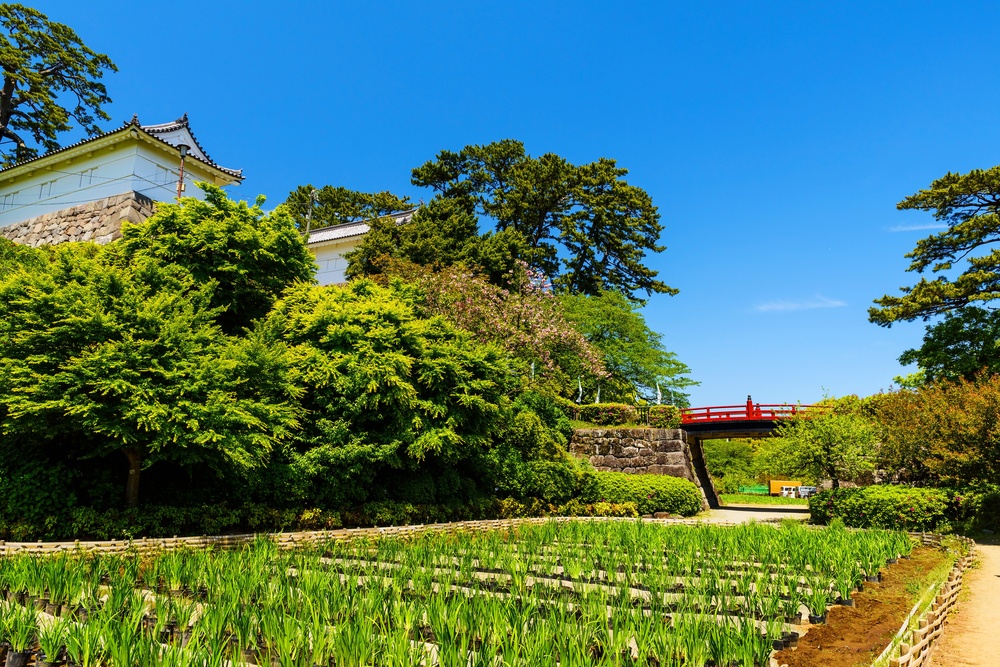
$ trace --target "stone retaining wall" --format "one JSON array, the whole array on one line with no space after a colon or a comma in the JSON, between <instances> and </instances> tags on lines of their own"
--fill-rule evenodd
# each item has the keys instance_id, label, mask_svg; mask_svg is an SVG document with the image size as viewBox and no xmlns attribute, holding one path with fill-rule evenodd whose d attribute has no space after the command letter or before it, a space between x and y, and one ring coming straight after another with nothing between
<instances>
[{"instance_id":1,"label":"stone retaining wall","mask_svg":"<svg viewBox=\"0 0 1000 667\"><path fill-rule=\"evenodd\" d=\"M656 474L676 476L695 481L691 463L690 448L685 440L683 431L676 429L611 428L607 429L579 429L575 431L570 446L570 451L575 455L589 458L590 463L598 470L640 474Z\"/></svg>"},{"instance_id":2,"label":"stone retaining wall","mask_svg":"<svg viewBox=\"0 0 1000 667\"><path fill-rule=\"evenodd\" d=\"M34 247L70 242L91 241L100 244L106 244L121 237L121 228L123 220L135 224L145 221L154 213L154 201L136 191L100 199L96 201L49 213L0 228L0 236L17 243Z\"/></svg>"}]
</instances>

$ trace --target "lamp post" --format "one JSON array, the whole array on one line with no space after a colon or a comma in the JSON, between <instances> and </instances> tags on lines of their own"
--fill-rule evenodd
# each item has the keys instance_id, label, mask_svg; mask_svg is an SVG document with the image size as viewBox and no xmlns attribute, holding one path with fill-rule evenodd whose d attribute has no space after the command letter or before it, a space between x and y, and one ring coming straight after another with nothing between
<instances>
[{"instance_id":1,"label":"lamp post","mask_svg":"<svg viewBox=\"0 0 1000 667\"><path fill-rule=\"evenodd\" d=\"M180 153L180 159L179 176L177 186L177 193L176 198L179 203L184 187L184 166L187 153L190 147L185 144L179 144L177 147Z\"/></svg>"}]
</instances>

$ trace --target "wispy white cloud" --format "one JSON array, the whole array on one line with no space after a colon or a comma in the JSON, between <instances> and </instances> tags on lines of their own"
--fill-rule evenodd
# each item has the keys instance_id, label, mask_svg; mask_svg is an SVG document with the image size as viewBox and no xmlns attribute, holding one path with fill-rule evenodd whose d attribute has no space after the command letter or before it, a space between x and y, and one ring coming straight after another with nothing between
<instances>
[{"instance_id":1,"label":"wispy white cloud","mask_svg":"<svg viewBox=\"0 0 1000 667\"><path fill-rule=\"evenodd\" d=\"M776 301L768 302L756 305L755 308L758 312L773 312L806 310L843 307L847 305L845 301L820 296L816 296L815 298L803 301Z\"/></svg>"},{"instance_id":2,"label":"wispy white cloud","mask_svg":"<svg viewBox=\"0 0 1000 667\"><path fill-rule=\"evenodd\" d=\"M943 230L948 228L947 224L937 223L922 223L924 224L902 225L897 225L888 229L889 232L908 232L915 231L938 230Z\"/></svg>"}]
</instances>

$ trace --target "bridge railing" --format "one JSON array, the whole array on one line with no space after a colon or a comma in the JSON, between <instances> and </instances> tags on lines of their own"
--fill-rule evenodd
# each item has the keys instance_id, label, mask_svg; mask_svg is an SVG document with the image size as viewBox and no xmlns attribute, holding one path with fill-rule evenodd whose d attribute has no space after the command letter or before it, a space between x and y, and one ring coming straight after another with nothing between
<instances>
[{"instance_id":1,"label":"bridge railing","mask_svg":"<svg viewBox=\"0 0 1000 667\"><path fill-rule=\"evenodd\" d=\"M686 408L681 410L681 424L698 424L718 422L751 421L768 421L789 419L807 412L825 408L821 406L791 404L742 404L740 405L699 407L695 408Z\"/></svg>"}]
</instances>

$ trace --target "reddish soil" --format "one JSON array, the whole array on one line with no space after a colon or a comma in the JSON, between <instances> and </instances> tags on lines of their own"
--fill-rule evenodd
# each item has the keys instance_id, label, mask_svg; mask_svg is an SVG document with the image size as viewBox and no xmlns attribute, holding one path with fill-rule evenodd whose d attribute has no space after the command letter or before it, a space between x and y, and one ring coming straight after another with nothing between
<instances>
[{"instance_id":1,"label":"reddish soil","mask_svg":"<svg viewBox=\"0 0 1000 667\"><path fill-rule=\"evenodd\" d=\"M882 584L866 583L864 592L854 594L855 608L836 606L828 612L827 624L810 626L808 633L800 640L797 648L776 652L775 657L779 665L791 667L854 667L868 664L884 650L900 627L915 602L916 594L907 591L907 585L916 582L921 592L926 588L923 582L924 575L943 561L946 555L935 549L919 546L909 560L903 559L883 570Z\"/></svg>"}]
</instances>

